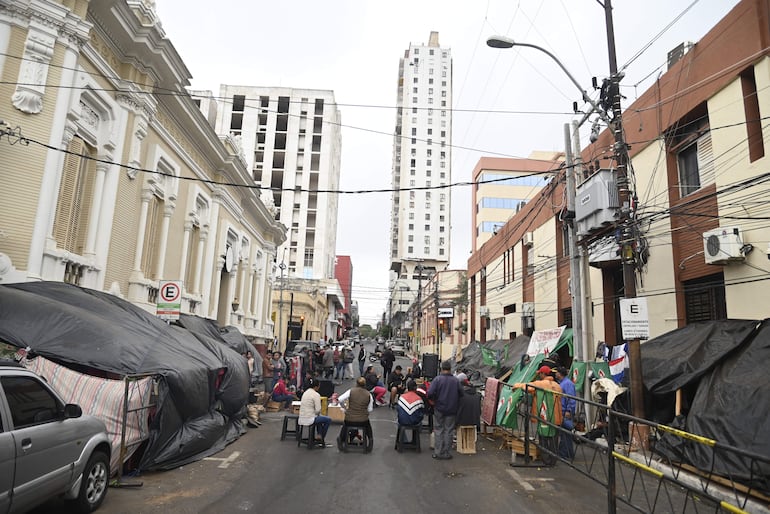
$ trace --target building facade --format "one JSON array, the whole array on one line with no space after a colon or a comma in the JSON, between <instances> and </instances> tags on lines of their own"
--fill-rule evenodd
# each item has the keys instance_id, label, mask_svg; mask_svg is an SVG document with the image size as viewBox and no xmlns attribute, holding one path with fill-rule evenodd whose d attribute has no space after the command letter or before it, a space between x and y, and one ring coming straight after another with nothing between
<instances>
[{"instance_id":1,"label":"building facade","mask_svg":"<svg viewBox=\"0 0 770 514\"><path fill-rule=\"evenodd\" d=\"M338 318L339 326L335 339L338 340L346 336L347 332L353 328L353 321L351 313L352 289L353 266L350 256L337 256L335 263L335 276L342 292L344 302L344 306L340 309Z\"/></svg>"},{"instance_id":2,"label":"building facade","mask_svg":"<svg viewBox=\"0 0 770 514\"><path fill-rule=\"evenodd\" d=\"M405 316L407 308L417 297L418 283L425 280L434 273L447 267L450 254L450 232L451 190L448 186L451 182L452 90L452 61L450 49L439 46L438 32L431 32L428 44L410 44L399 64L397 99L397 115L393 151L392 185L393 189L390 236L390 319L386 320L391 325Z\"/></svg>"},{"instance_id":3,"label":"building facade","mask_svg":"<svg viewBox=\"0 0 770 514\"><path fill-rule=\"evenodd\" d=\"M161 280L182 281L182 311L218 320L221 325L235 325L249 336L271 341L270 294L274 276L276 248L284 242L286 229L276 219L275 213L251 187L251 174L233 138L219 138L184 89L191 75L163 31L151 3L134 0L109 0L102 2L4 2L0 7L0 68L4 83L0 86L3 154L0 170L3 186L0 190L0 261L0 283L34 280L61 281L116 294L154 313ZM27 143L14 145L23 137Z\"/></svg>"},{"instance_id":4,"label":"building facade","mask_svg":"<svg viewBox=\"0 0 770 514\"><path fill-rule=\"evenodd\" d=\"M436 273L431 277L422 290L419 303L415 302L410 313L411 323L414 328L412 340L416 342L413 346L417 354L428 353L435 353L443 360L456 355L468 342L468 294L466 274L464 270L444 270Z\"/></svg>"},{"instance_id":5,"label":"building facade","mask_svg":"<svg viewBox=\"0 0 770 514\"><path fill-rule=\"evenodd\" d=\"M317 303L314 297L307 304L320 306L312 316L319 319L326 318L330 308L341 305L336 298L339 285L333 283L339 196L334 192L339 189L341 146L341 118L332 91L306 89L221 85L219 94L220 102L216 115L216 131L221 134L228 134L239 141L254 183L270 193L276 212L276 219L288 228L287 240L278 250L277 262L285 267L283 289L290 291L294 283L298 295L317 290L324 299L331 283L329 302ZM284 348L286 332L301 338L316 339L337 336L336 319L330 324L324 320L297 330L298 319L287 319L284 315L281 301L276 291L273 296L273 317L290 324L278 332L280 348Z\"/></svg>"},{"instance_id":6,"label":"building facade","mask_svg":"<svg viewBox=\"0 0 770 514\"><path fill-rule=\"evenodd\" d=\"M608 206L587 217L575 210L583 264L580 278L569 275L569 246L565 243L563 211L551 207L562 204L563 176L544 190L469 258L471 338L483 341L499 337L512 337L514 332L572 324L570 281L582 283L583 330L590 356L597 342L622 343L619 300L625 296L621 256L636 264L636 296L646 298L651 338L697 321L725 319L765 319L770 313L763 299L770 274L770 231L765 221L770 211L764 199L770 133L762 120L770 114L770 28L764 21L770 17L770 7L765 0L742 0L735 8L660 77L657 83L624 109L623 119L632 164L635 235L625 254L614 234L612 197L617 188L611 155L615 137L607 130L582 151L583 167L578 176L577 205L585 193L603 191Z\"/></svg>"},{"instance_id":7,"label":"building facade","mask_svg":"<svg viewBox=\"0 0 770 514\"><path fill-rule=\"evenodd\" d=\"M480 247L505 224L511 216L522 209L526 203L537 195L558 170L563 160L563 152L533 152L528 159L481 157L472 172L472 177L475 184L472 193L473 204L472 223L475 232L472 242L472 252Z\"/></svg>"}]
</instances>

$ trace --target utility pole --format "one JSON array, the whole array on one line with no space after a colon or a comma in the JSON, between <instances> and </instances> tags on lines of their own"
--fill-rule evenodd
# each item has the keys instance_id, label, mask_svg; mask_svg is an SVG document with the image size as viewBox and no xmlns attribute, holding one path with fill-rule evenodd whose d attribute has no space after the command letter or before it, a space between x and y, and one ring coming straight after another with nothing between
<instances>
[{"instance_id":1,"label":"utility pole","mask_svg":"<svg viewBox=\"0 0 770 514\"><path fill-rule=\"evenodd\" d=\"M417 321L416 325L417 327L416 336L417 346L416 350L418 353L420 348L422 337L421 329L422 307L421 303L422 301L422 289L421 285L423 268L422 264L418 263L416 268L418 271L418 280L417 303Z\"/></svg>"},{"instance_id":2,"label":"utility pole","mask_svg":"<svg viewBox=\"0 0 770 514\"><path fill-rule=\"evenodd\" d=\"M566 219L568 231L568 246L570 258L570 292L572 304L573 351L577 361L585 361L586 357L584 352L582 307L581 274L576 236L575 217L576 184L575 167L572 149L571 132L572 128L571 124L565 123L564 130L566 177L567 211Z\"/></svg>"},{"instance_id":3,"label":"utility pole","mask_svg":"<svg viewBox=\"0 0 770 514\"><path fill-rule=\"evenodd\" d=\"M439 319L438 315L439 311L439 279L440 277L438 273L435 274L436 281L434 293L434 300L435 322L435 340L437 349L439 364L442 360L442 353L440 340L440 336L441 336Z\"/></svg>"},{"instance_id":4,"label":"utility pole","mask_svg":"<svg viewBox=\"0 0 770 514\"><path fill-rule=\"evenodd\" d=\"M631 183L628 167L628 148L625 141L622 123L621 100L619 85L622 75L618 73L611 0L596 1L604 7L607 35L610 74L608 96L612 106L612 117L611 126L614 136L614 156L616 164L616 177L621 213L620 219L621 239L621 255L625 298L636 298L636 276L635 253L636 238L635 215L635 195L631 190ZM640 341L635 339L628 341L632 410L635 417L644 418Z\"/></svg>"},{"instance_id":5,"label":"utility pole","mask_svg":"<svg viewBox=\"0 0 770 514\"><path fill-rule=\"evenodd\" d=\"M281 337L282 339L283 323L282 321L283 317L283 308L284 302L283 298L284 286L284 274L286 267L283 256L279 267L281 271L280 280L280 289L279 312L279 317L277 333L278 335L278 351L283 351L282 342ZM285 250L284 252L284 258L285 256ZM273 350L276 351L275 347Z\"/></svg>"}]
</instances>

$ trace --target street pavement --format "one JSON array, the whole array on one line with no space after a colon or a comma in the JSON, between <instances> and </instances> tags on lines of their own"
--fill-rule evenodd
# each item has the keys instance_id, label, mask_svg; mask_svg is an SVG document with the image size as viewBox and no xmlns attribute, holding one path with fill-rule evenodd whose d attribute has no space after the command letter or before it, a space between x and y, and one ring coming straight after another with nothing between
<instances>
[{"instance_id":1,"label":"street pavement","mask_svg":"<svg viewBox=\"0 0 770 514\"><path fill-rule=\"evenodd\" d=\"M252 429L217 455L170 471L146 473L138 477L125 479L126 484L141 482L141 487L111 487L100 511L114 514L266 512L304 513L312 511L386 513L403 511L413 513L467 510L495 513L548 513L556 511L589 512L606 510L606 491L599 485L562 464L552 467L511 468L511 450L501 449L501 441L479 436L476 455L455 454L453 459L444 461L432 460L428 433L422 433L422 452L395 452L396 411L380 406L371 415L374 434L374 450L369 454L353 451L341 453L334 447L310 450L297 446L293 437L280 441L283 413L263 413L262 426ZM67 506L59 502L51 502L33 512L67 512ZM326 441L333 442L339 431L339 424L332 424ZM353 385L354 380L346 380L334 390L341 393ZM407 358L396 361L406 369Z\"/></svg>"}]
</instances>

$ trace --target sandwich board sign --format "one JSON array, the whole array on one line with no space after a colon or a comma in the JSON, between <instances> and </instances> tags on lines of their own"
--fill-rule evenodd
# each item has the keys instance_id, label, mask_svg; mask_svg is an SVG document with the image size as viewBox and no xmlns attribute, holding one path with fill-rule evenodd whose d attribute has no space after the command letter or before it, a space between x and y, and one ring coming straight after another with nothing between
<instances>
[{"instance_id":1,"label":"sandwich board sign","mask_svg":"<svg viewBox=\"0 0 770 514\"><path fill-rule=\"evenodd\" d=\"M175 320L179 319L181 306L181 301L182 281L161 281L159 287L156 315L162 319L167 320Z\"/></svg>"}]
</instances>

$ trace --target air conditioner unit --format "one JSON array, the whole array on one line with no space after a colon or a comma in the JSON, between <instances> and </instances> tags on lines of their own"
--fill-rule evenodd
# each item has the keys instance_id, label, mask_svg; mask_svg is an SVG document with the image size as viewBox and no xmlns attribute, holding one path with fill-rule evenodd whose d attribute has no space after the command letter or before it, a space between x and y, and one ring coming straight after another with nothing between
<instances>
[{"instance_id":1,"label":"air conditioner unit","mask_svg":"<svg viewBox=\"0 0 770 514\"><path fill-rule=\"evenodd\" d=\"M534 240L533 233L531 232L525 232L522 238L522 244L525 246L531 246L534 244Z\"/></svg>"},{"instance_id":2,"label":"air conditioner unit","mask_svg":"<svg viewBox=\"0 0 770 514\"><path fill-rule=\"evenodd\" d=\"M706 264L725 264L732 261L742 261L746 257L740 252L743 245L741 230L737 227L723 227L703 233L703 244L705 260Z\"/></svg>"},{"instance_id":3,"label":"air conditioner unit","mask_svg":"<svg viewBox=\"0 0 770 514\"><path fill-rule=\"evenodd\" d=\"M489 308L486 306L480 306L479 309L479 313L481 317L488 317L489 315Z\"/></svg>"}]
</instances>

